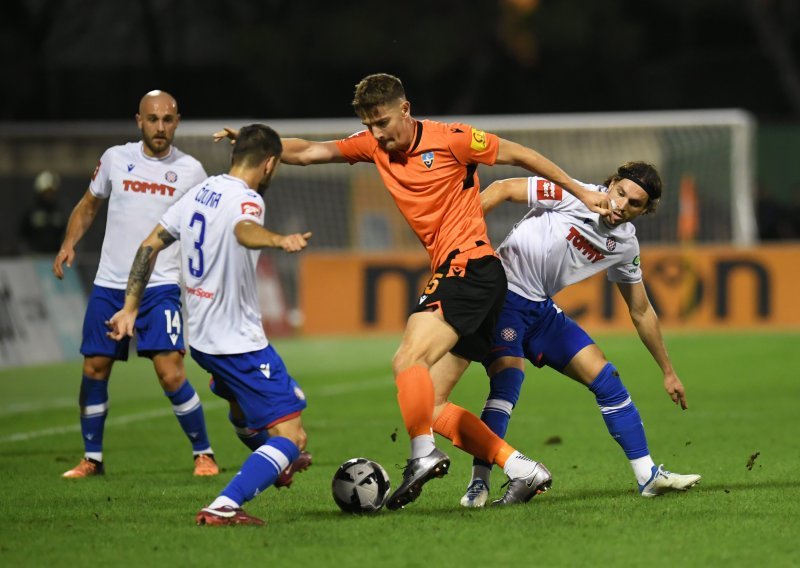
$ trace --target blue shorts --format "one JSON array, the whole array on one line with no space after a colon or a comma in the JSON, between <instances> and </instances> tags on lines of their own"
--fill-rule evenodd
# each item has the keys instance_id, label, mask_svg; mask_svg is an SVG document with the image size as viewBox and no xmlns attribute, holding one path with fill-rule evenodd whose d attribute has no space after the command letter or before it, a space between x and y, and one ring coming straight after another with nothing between
<instances>
[{"instance_id":1,"label":"blue shorts","mask_svg":"<svg viewBox=\"0 0 800 568\"><path fill-rule=\"evenodd\" d=\"M573 320L564 314L551 299L538 302L529 300L509 290L506 295L505 303L494 331L489 355L482 364L487 368L497 359L508 356L526 358L539 368L545 365L561 372L577 353L586 346L594 343L587 333Z\"/></svg>"},{"instance_id":2,"label":"blue shorts","mask_svg":"<svg viewBox=\"0 0 800 568\"><path fill-rule=\"evenodd\" d=\"M146 288L135 324L135 330L137 338L137 352L141 357L164 351L185 351L179 287L176 283ZM116 342L107 337L108 328L105 323L124 306L125 290L113 289L94 285L90 295L83 325L83 336L80 353L85 356L104 356L123 361L128 359L130 337Z\"/></svg>"},{"instance_id":3,"label":"blue shorts","mask_svg":"<svg viewBox=\"0 0 800 568\"><path fill-rule=\"evenodd\" d=\"M229 400L235 400L243 410L247 427L256 430L264 429L299 414L307 405L304 394L297 383L288 373L282 360L273 347L270 345L258 351L231 355L213 355L204 353L190 346L191 355L197 363L213 377L212 390L216 395Z\"/></svg>"}]
</instances>

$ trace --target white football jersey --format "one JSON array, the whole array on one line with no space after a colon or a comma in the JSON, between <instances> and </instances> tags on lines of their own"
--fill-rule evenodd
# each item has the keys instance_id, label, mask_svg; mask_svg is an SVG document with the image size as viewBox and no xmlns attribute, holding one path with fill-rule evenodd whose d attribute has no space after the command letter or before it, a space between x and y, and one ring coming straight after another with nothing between
<instances>
[{"instance_id":1,"label":"white football jersey","mask_svg":"<svg viewBox=\"0 0 800 568\"><path fill-rule=\"evenodd\" d=\"M142 141L111 147L104 152L90 182L89 189L95 197L108 200L107 220L100 261L94 283L100 286L117 289L125 289L135 254L140 244L150 233L168 207L179 199L188 189L201 182L207 176L200 162L173 146L169 154L161 159L146 156ZM179 282L180 269L177 250L166 250L158 259L147 287Z\"/></svg>"},{"instance_id":2,"label":"white football jersey","mask_svg":"<svg viewBox=\"0 0 800 568\"><path fill-rule=\"evenodd\" d=\"M593 213L579 200L552 182L540 177L530 177L528 181L528 205L532 208L521 221L517 223L497 250L507 274L508 289L533 301L541 301L553 296L565 287L585 279L603 270L607 270L608 279L613 282L634 283L641 281L640 252L634 226L628 222L615 227L608 226L597 213ZM608 192L606 187L582 184L590 190Z\"/></svg>"},{"instance_id":3,"label":"white football jersey","mask_svg":"<svg viewBox=\"0 0 800 568\"><path fill-rule=\"evenodd\" d=\"M180 240L181 267L184 283L191 346L207 354L220 355L240 354L261 349L269 345L263 329L257 288L256 267L260 251L248 249L239 244L234 233L234 226L245 219L264 225L264 203L262 197L238 178L226 174L211 177L190 190L162 216L161 223L171 234Z\"/></svg>"}]
</instances>

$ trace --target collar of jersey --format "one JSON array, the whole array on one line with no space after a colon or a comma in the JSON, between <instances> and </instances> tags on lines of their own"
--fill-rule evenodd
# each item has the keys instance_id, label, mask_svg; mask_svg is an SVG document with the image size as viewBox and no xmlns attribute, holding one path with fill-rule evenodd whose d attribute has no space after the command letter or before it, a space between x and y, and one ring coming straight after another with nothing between
<instances>
[{"instance_id":1,"label":"collar of jersey","mask_svg":"<svg viewBox=\"0 0 800 568\"><path fill-rule=\"evenodd\" d=\"M163 157L159 158L149 156L145 153L143 149L144 145L143 141L139 141L139 147L140 155L145 159L151 161L163 161L171 157L174 150L174 146L170 145L169 153Z\"/></svg>"},{"instance_id":2,"label":"collar of jersey","mask_svg":"<svg viewBox=\"0 0 800 568\"><path fill-rule=\"evenodd\" d=\"M231 175L226 173L224 173L220 175L224 178L238 182L246 189L252 191L252 188L249 187L245 181L240 178Z\"/></svg>"}]
</instances>

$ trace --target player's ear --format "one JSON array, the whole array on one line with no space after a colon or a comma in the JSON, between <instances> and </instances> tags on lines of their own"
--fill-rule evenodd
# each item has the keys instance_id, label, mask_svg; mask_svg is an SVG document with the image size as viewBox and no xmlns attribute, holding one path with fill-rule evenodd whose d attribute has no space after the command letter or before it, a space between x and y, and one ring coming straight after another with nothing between
<instances>
[{"instance_id":1,"label":"player's ear","mask_svg":"<svg viewBox=\"0 0 800 568\"><path fill-rule=\"evenodd\" d=\"M404 100L401 104L401 111L403 118L407 118L410 114L410 103L408 100Z\"/></svg>"},{"instance_id":2,"label":"player's ear","mask_svg":"<svg viewBox=\"0 0 800 568\"><path fill-rule=\"evenodd\" d=\"M272 172L276 169L280 159L276 156L271 156L267 158L265 165L265 174L269 175Z\"/></svg>"}]
</instances>

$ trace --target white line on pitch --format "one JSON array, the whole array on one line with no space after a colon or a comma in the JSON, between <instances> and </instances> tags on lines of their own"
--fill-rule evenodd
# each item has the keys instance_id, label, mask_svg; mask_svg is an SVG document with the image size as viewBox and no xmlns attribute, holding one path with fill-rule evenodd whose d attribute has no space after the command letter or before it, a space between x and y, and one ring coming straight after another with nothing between
<instances>
[{"instance_id":1,"label":"white line on pitch","mask_svg":"<svg viewBox=\"0 0 800 568\"><path fill-rule=\"evenodd\" d=\"M78 403L77 397L62 398L31 402L24 402L12 403L0 406L0 417L10 416L16 414L36 412L61 408L77 407Z\"/></svg>"},{"instance_id":2,"label":"white line on pitch","mask_svg":"<svg viewBox=\"0 0 800 568\"><path fill-rule=\"evenodd\" d=\"M384 377L379 379L326 386L312 392L312 397L329 397L347 393L377 389L386 387L392 384ZM0 443L25 441L36 438L54 435L60 435L80 431L80 423L26 432L20 432L0 437ZM107 426L116 426L128 424L154 418L158 418L171 415L172 409L167 407L161 409L114 417L110 417L107 421ZM205 410L226 406L224 402L216 400L202 403ZM42 409L54 407L42 404ZM28 410L17 410L22 413ZM75 404L73 399L69 404Z\"/></svg>"}]
</instances>

